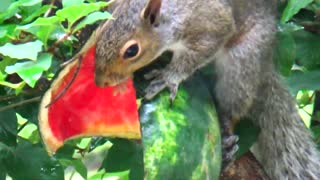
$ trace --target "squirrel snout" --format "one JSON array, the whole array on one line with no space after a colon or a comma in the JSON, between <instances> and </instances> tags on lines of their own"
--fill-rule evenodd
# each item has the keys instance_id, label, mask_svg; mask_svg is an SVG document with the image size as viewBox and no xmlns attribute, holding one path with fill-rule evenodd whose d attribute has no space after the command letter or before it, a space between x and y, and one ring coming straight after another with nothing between
<instances>
[{"instance_id":1,"label":"squirrel snout","mask_svg":"<svg viewBox=\"0 0 320 180\"><path fill-rule=\"evenodd\" d=\"M108 82L103 78L101 78L95 77L95 83L97 86L102 88L108 86Z\"/></svg>"},{"instance_id":2,"label":"squirrel snout","mask_svg":"<svg viewBox=\"0 0 320 180\"><path fill-rule=\"evenodd\" d=\"M115 73L107 73L109 74L100 75L95 74L94 80L95 78L95 83L97 86L102 88L108 86L114 86L119 84L126 80L129 77L125 76Z\"/></svg>"}]
</instances>

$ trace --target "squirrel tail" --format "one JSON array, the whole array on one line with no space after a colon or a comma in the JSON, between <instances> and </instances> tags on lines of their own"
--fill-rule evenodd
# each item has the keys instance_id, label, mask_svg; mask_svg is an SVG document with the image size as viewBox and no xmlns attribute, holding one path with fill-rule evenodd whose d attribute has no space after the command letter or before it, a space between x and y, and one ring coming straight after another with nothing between
<instances>
[{"instance_id":1,"label":"squirrel tail","mask_svg":"<svg viewBox=\"0 0 320 180\"><path fill-rule=\"evenodd\" d=\"M253 151L259 161L260 161L269 177L276 180L289 179L320 179L320 155L314 142L310 132L306 127L299 115L296 106L296 104L291 95L281 84L280 79L275 73L270 73L265 79L265 83L263 84L258 96L257 105L253 105L260 108L251 114L255 114L255 122L261 129L257 144L253 147Z\"/></svg>"}]
</instances>

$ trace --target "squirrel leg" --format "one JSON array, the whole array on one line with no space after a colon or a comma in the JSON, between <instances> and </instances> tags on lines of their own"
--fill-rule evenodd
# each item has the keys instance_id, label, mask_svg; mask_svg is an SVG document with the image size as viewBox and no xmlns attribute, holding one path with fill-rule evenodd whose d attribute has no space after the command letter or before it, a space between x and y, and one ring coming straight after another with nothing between
<instances>
[{"instance_id":1,"label":"squirrel leg","mask_svg":"<svg viewBox=\"0 0 320 180\"><path fill-rule=\"evenodd\" d=\"M228 114L220 112L219 113L219 108L217 108L218 112L218 115L220 123L222 140L222 169L227 169L230 164L235 160L235 155L239 148L238 144L237 144L239 140L239 137L233 133L234 131L234 124L231 118Z\"/></svg>"},{"instance_id":2,"label":"squirrel leg","mask_svg":"<svg viewBox=\"0 0 320 180\"><path fill-rule=\"evenodd\" d=\"M233 51L224 51L218 52L216 61L215 62L216 82L214 90L214 94L216 103L216 107L220 123L222 139L222 146L223 158L222 167L225 171L235 159L235 154L239 148L237 144L239 139L234 133L234 127L237 121L246 116L252 105L256 96L259 85L259 66L255 59L232 55ZM249 63L256 67L255 69L251 70L242 65L244 63Z\"/></svg>"}]
</instances>

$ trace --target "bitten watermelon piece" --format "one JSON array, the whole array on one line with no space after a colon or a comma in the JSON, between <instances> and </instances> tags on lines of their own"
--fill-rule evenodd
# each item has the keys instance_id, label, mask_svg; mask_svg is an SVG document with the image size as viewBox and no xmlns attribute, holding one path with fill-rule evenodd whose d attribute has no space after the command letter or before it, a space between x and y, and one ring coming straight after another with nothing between
<instances>
[{"instance_id":1,"label":"bitten watermelon piece","mask_svg":"<svg viewBox=\"0 0 320 180\"><path fill-rule=\"evenodd\" d=\"M52 82L51 87L44 95L40 106L39 121L40 131L48 152L53 155L58 148L62 146L64 141L71 138L89 136L97 136L116 137L132 139L140 139L141 137L135 90L131 79L117 86L101 88L95 85L94 80L94 67L95 45L86 52L83 58L79 58L66 66L59 74L56 79Z\"/></svg>"}]
</instances>

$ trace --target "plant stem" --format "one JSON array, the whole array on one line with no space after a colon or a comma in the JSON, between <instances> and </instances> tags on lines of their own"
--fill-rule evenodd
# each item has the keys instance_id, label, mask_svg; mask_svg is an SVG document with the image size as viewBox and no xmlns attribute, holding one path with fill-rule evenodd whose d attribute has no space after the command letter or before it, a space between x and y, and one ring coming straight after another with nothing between
<instances>
[{"instance_id":1,"label":"plant stem","mask_svg":"<svg viewBox=\"0 0 320 180\"><path fill-rule=\"evenodd\" d=\"M7 106L2 107L0 108L0 112L5 111L9 109L10 109L20 106L34 102L40 101L41 97L39 96L34 98L33 98L16 103L12 104L11 104Z\"/></svg>"}]
</instances>

